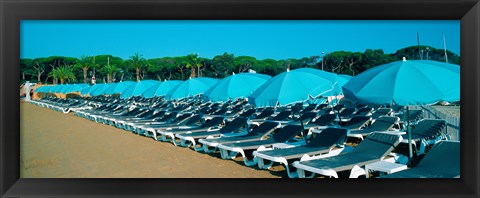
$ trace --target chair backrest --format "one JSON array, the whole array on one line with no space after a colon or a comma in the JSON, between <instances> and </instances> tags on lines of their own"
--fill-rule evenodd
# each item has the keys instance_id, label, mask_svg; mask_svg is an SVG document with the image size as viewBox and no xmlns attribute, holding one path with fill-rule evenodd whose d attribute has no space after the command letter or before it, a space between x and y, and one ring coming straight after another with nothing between
<instances>
[{"instance_id":1,"label":"chair backrest","mask_svg":"<svg viewBox=\"0 0 480 198\"><path fill-rule=\"evenodd\" d=\"M300 116L298 120L299 120L301 125L306 124L310 122L310 121L316 117L317 117L317 112L308 112L304 113Z\"/></svg>"},{"instance_id":2,"label":"chair backrest","mask_svg":"<svg viewBox=\"0 0 480 198\"><path fill-rule=\"evenodd\" d=\"M370 113L373 112L373 108L369 107L365 107L358 109L357 112L354 113L355 116L366 116Z\"/></svg>"},{"instance_id":3,"label":"chair backrest","mask_svg":"<svg viewBox=\"0 0 480 198\"><path fill-rule=\"evenodd\" d=\"M433 146L419 163L416 167L420 168L421 167L432 169L443 172L452 172L456 175L455 173L460 174L460 142L456 141L440 141Z\"/></svg>"},{"instance_id":4,"label":"chair backrest","mask_svg":"<svg viewBox=\"0 0 480 198\"><path fill-rule=\"evenodd\" d=\"M201 128L208 128L213 127L219 125L223 122L225 118L223 117L215 117L209 120L206 120L205 123L204 123L200 126L198 127Z\"/></svg>"},{"instance_id":5,"label":"chair backrest","mask_svg":"<svg viewBox=\"0 0 480 198\"><path fill-rule=\"evenodd\" d=\"M255 119L262 119L268 117L274 113L274 110L272 109L266 109L264 110L258 115L253 118Z\"/></svg>"},{"instance_id":6,"label":"chair backrest","mask_svg":"<svg viewBox=\"0 0 480 198\"><path fill-rule=\"evenodd\" d=\"M355 108L351 107L353 108L346 108L341 111L338 115L340 117L348 117L352 116L355 111Z\"/></svg>"},{"instance_id":7,"label":"chair backrest","mask_svg":"<svg viewBox=\"0 0 480 198\"><path fill-rule=\"evenodd\" d=\"M350 152L351 153L359 153L366 154L373 157L373 158L377 158L379 159L384 157L388 154L399 144L402 139L401 135L383 133L379 132L374 132L367 136L363 141L359 143L355 149Z\"/></svg>"},{"instance_id":8,"label":"chair backrest","mask_svg":"<svg viewBox=\"0 0 480 198\"><path fill-rule=\"evenodd\" d=\"M350 119L350 120L343 124L344 127L351 128L359 128L367 124L371 119L369 116L355 116Z\"/></svg>"},{"instance_id":9,"label":"chair backrest","mask_svg":"<svg viewBox=\"0 0 480 198\"><path fill-rule=\"evenodd\" d=\"M367 128L370 129L374 129L378 131L385 131L389 130L396 124L400 121L400 118L396 117L388 116L381 116L372 123L370 127Z\"/></svg>"},{"instance_id":10,"label":"chair backrest","mask_svg":"<svg viewBox=\"0 0 480 198\"><path fill-rule=\"evenodd\" d=\"M345 107L345 105L343 104L338 104L332 108L334 109L332 110L339 111Z\"/></svg>"},{"instance_id":11,"label":"chair backrest","mask_svg":"<svg viewBox=\"0 0 480 198\"><path fill-rule=\"evenodd\" d=\"M155 113L149 117L147 118L150 119L159 118L164 116L166 113L167 112L162 110L160 111L159 111Z\"/></svg>"},{"instance_id":12,"label":"chair backrest","mask_svg":"<svg viewBox=\"0 0 480 198\"><path fill-rule=\"evenodd\" d=\"M300 114L302 114L313 111L316 107L317 106L310 105L300 111Z\"/></svg>"},{"instance_id":13,"label":"chair backrest","mask_svg":"<svg viewBox=\"0 0 480 198\"><path fill-rule=\"evenodd\" d=\"M378 117L383 116L389 115L392 111L392 109L390 108L380 108L376 110L371 116L373 119L377 119Z\"/></svg>"},{"instance_id":14,"label":"chair backrest","mask_svg":"<svg viewBox=\"0 0 480 198\"><path fill-rule=\"evenodd\" d=\"M252 130L249 134L255 135L256 134L260 134L264 136L266 136L274 132L275 130L279 125L279 123L275 122L267 121L265 122L264 122L257 127Z\"/></svg>"},{"instance_id":15,"label":"chair backrest","mask_svg":"<svg viewBox=\"0 0 480 198\"><path fill-rule=\"evenodd\" d=\"M235 131L243 127L248 127L247 120L246 118L235 118L235 119L228 123L219 130L219 132L223 134L224 133L230 133Z\"/></svg>"},{"instance_id":16,"label":"chair backrest","mask_svg":"<svg viewBox=\"0 0 480 198\"><path fill-rule=\"evenodd\" d=\"M326 126L331 124L335 121L336 117L336 115L334 114L326 114L322 115L313 121L308 124L314 124L320 126Z\"/></svg>"},{"instance_id":17,"label":"chair backrest","mask_svg":"<svg viewBox=\"0 0 480 198\"><path fill-rule=\"evenodd\" d=\"M324 107L326 108L321 108L323 109L319 110L318 114L322 115L326 114L330 114L332 112L332 108L330 107Z\"/></svg>"},{"instance_id":18,"label":"chair backrest","mask_svg":"<svg viewBox=\"0 0 480 198\"><path fill-rule=\"evenodd\" d=\"M342 144L346 141L348 132L350 130L343 128L334 128L330 127L323 130L312 139L306 144L306 147L321 147L330 148L336 145L337 144Z\"/></svg>"},{"instance_id":19,"label":"chair backrest","mask_svg":"<svg viewBox=\"0 0 480 198\"><path fill-rule=\"evenodd\" d=\"M316 110L320 110L328 106L328 104L321 104L317 106L316 109Z\"/></svg>"},{"instance_id":20,"label":"chair backrest","mask_svg":"<svg viewBox=\"0 0 480 198\"><path fill-rule=\"evenodd\" d=\"M202 115L197 114L193 116L188 119L185 123L186 126L190 126L195 124L201 121L203 117Z\"/></svg>"},{"instance_id":21,"label":"chair backrest","mask_svg":"<svg viewBox=\"0 0 480 198\"><path fill-rule=\"evenodd\" d=\"M186 114L182 114L175 118L172 122L173 123L180 123L185 122L189 119L188 118L192 116L192 114L190 113L184 113Z\"/></svg>"},{"instance_id":22,"label":"chair backrest","mask_svg":"<svg viewBox=\"0 0 480 198\"><path fill-rule=\"evenodd\" d=\"M178 113L174 112L170 112L172 113L167 114L160 119L156 121L165 122L175 119Z\"/></svg>"},{"instance_id":23,"label":"chair backrest","mask_svg":"<svg viewBox=\"0 0 480 198\"><path fill-rule=\"evenodd\" d=\"M292 113L292 111L285 110L287 111L283 111L279 113L269 120L279 121L282 121L287 120Z\"/></svg>"},{"instance_id":24,"label":"chair backrest","mask_svg":"<svg viewBox=\"0 0 480 198\"><path fill-rule=\"evenodd\" d=\"M419 121L415 127L410 133L425 137L434 137L439 135L446 126L446 121L441 119L424 119L420 121Z\"/></svg>"},{"instance_id":25,"label":"chair backrest","mask_svg":"<svg viewBox=\"0 0 480 198\"><path fill-rule=\"evenodd\" d=\"M248 118L252 116L256 111L256 109L249 109L246 111L242 112L239 116L239 117Z\"/></svg>"},{"instance_id":26,"label":"chair backrest","mask_svg":"<svg viewBox=\"0 0 480 198\"><path fill-rule=\"evenodd\" d=\"M211 114L214 115L221 115L225 114L228 110L228 108L227 107L223 107L213 113Z\"/></svg>"},{"instance_id":27,"label":"chair backrest","mask_svg":"<svg viewBox=\"0 0 480 198\"><path fill-rule=\"evenodd\" d=\"M421 109L417 110L408 110L408 112L404 112L401 119L404 121L414 122L423 118L423 110L419 110ZM408 115L408 119L407 117Z\"/></svg>"},{"instance_id":28,"label":"chair backrest","mask_svg":"<svg viewBox=\"0 0 480 198\"><path fill-rule=\"evenodd\" d=\"M300 125L287 125L283 127L279 130L280 131L275 132L272 137L275 141L280 143L285 142L293 138L297 135L301 133L304 129L304 127Z\"/></svg>"}]
</instances>

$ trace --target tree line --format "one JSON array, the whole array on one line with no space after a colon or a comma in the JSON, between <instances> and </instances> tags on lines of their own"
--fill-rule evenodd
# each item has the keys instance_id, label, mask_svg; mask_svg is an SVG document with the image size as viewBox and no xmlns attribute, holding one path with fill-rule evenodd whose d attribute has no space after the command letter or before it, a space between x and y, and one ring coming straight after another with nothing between
<instances>
[{"instance_id":1,"label":"tree line","mask_svg":"<svg viewBox=\"0 0 480 198\"><path fill-rule=\"evenodd\" d=\"M298 59L291 58L282 60L266 59L259 60L251 56L237 56L233 54L225 53L216 56L211 59L199 57L197 53L184 56L146 59L140 53L135 53L126 60L112 55L103 55L74 57L54 56L31 59L25 58L20 60L20 78L22 82L27 81L57 84L70 83L89 83L91 77L95 76L98 82L117 82L126 80L139 81L145 79L168 80L185 80L191 77L203 77L222 78L235 73L247 72L251 70L273 76L285 71L305 67L315 68L339 74L346 74L354 76L375 66L399 60L404 57L408 60L428 59L445 62L445 51L428 46L413 46L399 49L395 53L387 54L381 49L368 49L363 52L337 51L320 55L315 55ZM460 65L460 57L447 50L447 58L449 63Z\"/></svg>"}]
</instances>

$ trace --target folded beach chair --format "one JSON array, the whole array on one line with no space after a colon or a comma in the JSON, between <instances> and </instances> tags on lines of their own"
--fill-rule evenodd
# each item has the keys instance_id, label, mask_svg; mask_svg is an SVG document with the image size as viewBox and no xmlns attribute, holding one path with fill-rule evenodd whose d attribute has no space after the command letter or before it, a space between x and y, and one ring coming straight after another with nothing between
<instances>
[{"instance_id":1,"label":"folded beach chair","mask_svg":"<svg viewBox=\"0 0 480 198\"><path fill-rule=\"evenodd\" d=\"M409 110L407 114L407 112L404 112L401 114L399 116L403 122L403 124L404 122L403 126L407 125L404 123L407 122L408 121L410 125L416 125L422 118L423 120L423 110ZM407 116L408 113L408 118Z\"/></svg>"},{"instance_id":2,"label":"folded beach chair","mask_svg":"<svg viewBox=\"0 0 480 198\"><path fill-rule=\"evenodd\" d=\"M334 122L336 118L336 115L334 114L324 114L319 117L314 119L306 124L304 124L304 128L309 131L313 129L321 129L334 125Z\"/></svg>"},{"instance_id":3,"label":"folded beach chair","mask_svg":"<svg viewBox=\"0 0 480 198\"><path fill-rule=\"evenodd\" d=\"M381 116L390 116L393 112L394 111L390 108L378 108L370 117L374 120Z\"/></svg>"},{"instance_id":4,"label":"folded beach chair","mask_svg":"<svg viewBox=\"0 0 480 198\"><path fill-rule=\"evenodd\" d=\"M270 122L268 121L263 123L256 127L245 135L244 136L226 137L222 137L216 138L211 136L207 137L204 139L199 139L198 142L200 142L203 146L204 152L209 153L216 151L218 144L235 143L253 141L261 140L265 139L279 127L280 127L280 124L276 122Z\"/></svg>"},{"instance_id":5,"label":"folded beach chair","mask_svg":"<svg viewBox=\"0 0 480 198\"><path fill-rule=\"evenodd\" d=\"M352 115L355 116L370 116L374 110L372 109L374 108L368 107L363 107L359 109Z\"/></svg>"},{"instance_id":6,"label":"folded beach chair","mask_svg":"<svg viewBox=\"0 0 480 198\"><path fill-rule=\"evenodd\" d=\"M308 177L313 177L318 174L330 177L338 178L338 172L343 171L350 171L350 178L356 178L360 175L364 175L366 173L362 167L368 164L382 160L387 155L397 146L402 139L400 135L389 133L375 132L366 137L362 142L360 142L356 148L349 152L330 157L310 160L308 161L297 161L292 164L297 170L298 177L303 178L305 177L305 171L311 172L313 174Z\"/></svg>"},{"instance_id":7,"label":"folded beach chair","mask_svg":"<svg viewBox=\"0 0 480 198\"><path fill-rule=\"evenodd\" d=\"M273 109L267 108L262 111L261 112L261 113L253 117L252 120L257 120L264 119L272 115L275 111Z\"/></svg>"},{"instance_id":8,"label":"folded beach chair","mask_svg":"<svg viewBox=\"0 0 480 198\"><path fill-rule=\"evenodd\" d=\"M438 119L424 119L419 121L411 131L412 144L415 152L417 156L422 154L425 152L425 148L429 145L432 145L441 140L450 140L450 137L447 135L441 132L446 128L447 124L446 120ZM403 135L403 140L400 145L408 148L408 133Z\"/></svg>"},{"instance_id":9,"label":"folded beach chair","mask_svg":"<svg viewBox=\"0 0 480 198\"><path fill-rule=\"evenodd\" d=\"M397 172L392 174L381 176L379 178L460 178L460 141L440 141L434 145L420 162L417 166L406 170Z\"/></svg>"},{"instance_id":10,"label":"folded beach chair","mask_svg":"<svg viewBox=\"0 0 480 198\"><path fill-rule=\"evenodd\" d=\"M273 121L278 122L284 124L285 124L291 121L291 119L292 111L288 110L284 110L275 115L270 117L271 118L261 119L255 119L249 120L249 124L259 125L261 123L267 121Z\"/></svg>"},{"instance_id":11,"label":"folded beach chair","mask_svg":"<svg viewBox=\"0 0 480 198\"><path fill-rule=\"evenodd\" d=\"M390 131L400 120L400 118L396 117L386 116L382 116L377 119L369 126L362 129L356 130L351 130L348 136L349 137L353 137L358 138L363 140L364 137L372 133L372 132L381 131Z\"/></svg>"},{"instance_id":12,"label":"folded beach chair","mask_svg":"<svg viewBox=\"0 0 480 198\"><path fill-rule=\"evenodd\" d=\"M179 115L175 112L169 114L164 116L163 118L159 120L154 122L142 123L135 123L132 127L135 129L131 132L142 135L148 135L147 131L155 131L156 129L171 128L169 127L182 126L186 121L187 123L191 116L192 118L193 113L187 113Z\"/></svg>"},{"instance_id":13,"label":"folded beach chair","mask_svg":"<svg viewBox=\"0 0 480 198\"><path fill-rule=\"evenodd\" d=\"M253 155L253 151L254 151L261 147L266 148L270 148L275 144L279 145L283 143L291 143L288 145L301 145L305 143L303 140L294 140L294 137L300 134L304 129L301 125L286 125L278 131L273 134L272 137L264 140L251 141L247 142L231 143L226 143L218 145L221 155L222 159L232 159L236 157L239 152L242 155L245 165L250 166L257 164L257 159Z\"/></svg>"},{"instance_id":14,"label":"folded beach chair","mask_svg":"<svg viewBox=\"0 0 480 198\"><path fill-rule=\"evenodd\" d=\"M229 137L245 135L247 134L248 130L247 131L248 126L246 118L237 118L223 126L221 129L213 131L208 131L188 132L181 134L176 134L176 136L180 141L180 145L185 147L192 146L195 151L203 151L203 147L200 143L200 147L197 148L198 140L199 139L210 137L217 137L224 136Z\"/></svg>"},{"instance_id":15,"label":"folded beach chair","mask_svg":"<svg viewBox=\"0 0 480 198\"><path fill-rule=\"evenodd\" d=\"M313 138L314 139L309 140L305 146L294 147L290 148L280 149L274 149L253 151L253 155L257 158L259 168L268 169L272 166L274 162L280 163L285 166L289 177L293 178L297 177L296 171L292 172L290 170L290 164L294 161L301 159L305 155L309 157L328 153L333 156L330 152L336 145L342 145L345 143L348 131L348 129L340 128L327 128ZM268 164L264 164L264 160L268 160L272 162ZM343 149L337 149L334 154L337 154Z\"/></svg>"},{"instance_id":16,"label":"folded beach chair","mask_svg":"<svg viewBox=\"0 0 480 198\"><path fill-rule=\"evenodd\" d=\"M141 119L133 119L122 121L118 121L117 124L121 126L119 127L122 128L125 130L130 131L134 131L135 127L143 125L150 123L159 121L160 120L165 116L167 112L165 111L160 111L154 114Z\"/></svg>"},{"instance_id":17,"label":"folded beach chair","mask_svg":"<svg viewBox=\"0 0 480 198\"><path fill-rule=\"evenodd\" d=\"M340 124L341 127L350 129L351 131L354 130L359 130L367 125L371 123L372 118L368 116L353 116L349 121L341 123Z\"/></svg>"},{"instance_id":18,"label":"folded beach chair","mask_svg":"<svg viewBox=\"0 0 480 198\"><path fill-rule=\"evenodd\" d=\"M184 118L180 118L184 115L180 116L178 120L179 121L175 120L170 123L165 124L161 125L156 125L155 127L149 128L144 128L144 133L146 137L151 137L156 140L158 140L157 136L158 136L157 132L156 131L168 130L172 129L189 128L194 128L199 126L204 123L204 120L202 115L194 115L190 117Z\"/></svg>"},{"instance_id":19,"label":"folded beach chair","mask_svg":"<svg viewBox=\"0 0 480 198\"><path fill-rule=\"evenodd\" d=\"M328 106L328 104L320 104L314 109L319 110L320 110Z\"/></svg>"},{"instance_id":20,"label":"folded beach chair","mask_svg":"<svg viewBox=\"0 0 480 198\"><path fill-rule=\"evenodd\" d=\"M338 113L338 120L336 121L347 121L352 117L355 112L356 109L352 107L350 108L345 108Z\"/></svg>"},{"instance_id":21,"label":"folded beach chair","mask_svg":"<svg viewBox=\"0 0 480 198\"><path fill-rule=\"evenodd\" d=\"M190 132L211 131L220 129L220 125L224 123L225 118L221 117L215 117L213 118L205 121L202 125L195 127L182 128L182 127L174 129L166 130L156 130L156 138L157 140L168 141L172 140L173 144L177 146L177 143L175 139L175 135ZM160 139L159 137L160 134Z\"/></svg>"},{"instance_id":22,"label":"folded beach chair","mask_svg":"<svg viewBox=\"0 0 480 198\"><path fill-rule=\"evenodd\" d=\"M334 113L332 108L330 107L325 107L321 109L318 111L318 113L319 115L332 114Z\"/></svg>"}]
</instances>

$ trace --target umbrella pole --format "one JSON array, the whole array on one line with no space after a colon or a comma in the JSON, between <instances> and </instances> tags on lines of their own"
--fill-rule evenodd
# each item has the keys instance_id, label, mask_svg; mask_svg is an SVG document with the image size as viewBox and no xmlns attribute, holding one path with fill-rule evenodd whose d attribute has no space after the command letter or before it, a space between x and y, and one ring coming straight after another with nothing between
<instances>
[{"instance_id":1,"label":"umbrella pole","mask_svg":"<svg viewBox=\"0 0 480 198\"><path fill-rule=\"evenodd\" d=\"M412 165L412 161L413 153L411 141L412 140L411 133L409 125L409 108L408 106L406 107L407 111L407 119L406 117L407 125L408 142L409 150L409 159L408 164L410 168Z\"/></svg>"}]
</instances>

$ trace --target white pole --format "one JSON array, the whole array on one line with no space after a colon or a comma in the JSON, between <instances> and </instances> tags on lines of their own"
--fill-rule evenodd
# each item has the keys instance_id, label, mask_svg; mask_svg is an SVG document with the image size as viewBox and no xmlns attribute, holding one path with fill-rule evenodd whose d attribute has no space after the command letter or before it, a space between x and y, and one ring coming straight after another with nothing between
<instances>
[{"instance_id":1,"label":"white pole","mask_svg":"<svg viewBox=\"0 0 480 198\"><path fill-rule=\"evenodd\" d=\"M444 34L442 31L442 34L444 45L445 61L447 63L448 63L448 59L447 52L446 43Z\"/></svg>"}]
</instances>

